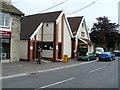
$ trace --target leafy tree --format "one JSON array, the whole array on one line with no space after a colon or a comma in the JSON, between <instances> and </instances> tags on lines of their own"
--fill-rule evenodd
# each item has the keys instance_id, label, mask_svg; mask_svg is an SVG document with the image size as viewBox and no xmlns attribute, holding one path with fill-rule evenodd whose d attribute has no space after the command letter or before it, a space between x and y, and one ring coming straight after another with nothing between
<instances>
[{"instance_id":1,"label":"leafy tree","mask_svg":"<svg viewBox=\"0 0 120 90\"><path fill-rule=\"evenodd\" d=\"M96 18L97 22L98 23L94 23L92 29L91 27L91 31L90 35L91 39L97 46L102 45L103 45L108 48L115 48L117 43L118 45L120 43L119 38L120 38L119 35L118 30L117 30L119 25L115 23L111 23L110 21L112 21L108 19L108 17L103 16L105 17L100 17Z\"/></svg>"}]
</instances>

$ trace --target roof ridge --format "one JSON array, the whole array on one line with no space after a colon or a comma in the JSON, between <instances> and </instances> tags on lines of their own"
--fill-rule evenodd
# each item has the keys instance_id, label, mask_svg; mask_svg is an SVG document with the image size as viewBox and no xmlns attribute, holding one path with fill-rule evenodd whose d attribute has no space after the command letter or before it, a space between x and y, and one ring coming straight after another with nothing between
<instances>
[{"instance_id":1,"label":"roof ridge","mask_svg":"<svg viewBox=\"0 0 120 90\"><path fill-rule=\"evenodd\" d=\"M60 12L63 12L63 10L59 11L55 11L43 13L39 13L28 15L24 16L27 17L38 15L48 14Z\"/></svg>"}]
</instances>

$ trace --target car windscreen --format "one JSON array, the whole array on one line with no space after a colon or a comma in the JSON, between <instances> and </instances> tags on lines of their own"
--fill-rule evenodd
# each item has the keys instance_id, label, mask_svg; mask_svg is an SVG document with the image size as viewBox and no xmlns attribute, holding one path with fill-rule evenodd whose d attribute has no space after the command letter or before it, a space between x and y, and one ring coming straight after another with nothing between
<instances>
[{"instance_id":1,"label":"car windscreen","mask_svg":"<svg viewBox=\"0 0 120 90\"><path fill-rule=\"evenodd\" d=\"M114 52L120 52L120 50L114 50Z\"/></svg>"},{"instance_id":2,"label":"car windscreen","mask_svg":"<svg viewBox=\"0 0 120 90\"><path fill-rule=\"evenodd\" d=\"M96 49L96 51L101 52L103 51L100 49Z\"/></svg>"}]
</instances>

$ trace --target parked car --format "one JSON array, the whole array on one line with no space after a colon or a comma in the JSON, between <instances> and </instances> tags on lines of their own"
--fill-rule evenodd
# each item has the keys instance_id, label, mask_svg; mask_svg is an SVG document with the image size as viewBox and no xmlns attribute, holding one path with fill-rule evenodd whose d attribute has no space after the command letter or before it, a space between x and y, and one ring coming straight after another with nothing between
<instances>
[{"instance_id":1,"label":"parked car","mask_svg":"<svg viewBox=\"0 0 120 90\"><path fill-rule=\"evenodd\" d=\"M104 50L102 47L101 47L96 47L96 55L98 56L105 51Z\"/></svg>"},{"instance_id":2,"label":"parked car","mask_svg":"<svg viewBox=\"0 0 120 90\"><path fill-rule=\"evenodd\" d=\"M115 55L116 56L120 56L120 50L114 50L113 52Z\"/></svg>"},{"instance_id":3,"label":"parked car","mask_svg":"<svg viewBox=\"0 0 120 90\"><path fill-rule=\"evenodd\" d=\"M100 60L111 60L109 61L115 60L115 54L112 54L112 52L104 52L100 54L98 58Z\"/></svg>"},{"instance_id":4,"label":"parked car","mask_svg":"<svg viewBox=\"0 0 120 90\"><path fill-rule=\"evenodd\" d=\"M82 55L78 55L77 59L78 57L78 61L83 60L88 60L88 61L92 60L96 60L96 58L97 58L95 53L89 52L88 53L84 55L80 54Z\"/></svg>"}]
</instances>

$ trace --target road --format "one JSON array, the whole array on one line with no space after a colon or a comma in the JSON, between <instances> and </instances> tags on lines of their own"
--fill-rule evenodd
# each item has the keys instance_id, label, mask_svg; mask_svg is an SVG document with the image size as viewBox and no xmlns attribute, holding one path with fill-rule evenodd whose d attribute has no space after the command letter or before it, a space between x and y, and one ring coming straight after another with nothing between
<instances>
[{"instance_id":1,"label":"road","mask_svg":"<svg viewBox=\"0 0 120 90\"><path fill-rule=\"evenodd\" d=\"M90 62L85 61L81 61L80 60L81 64L77 64L68 66L67 67L57 68L49 70L43 71L36 73L32 73L28 75L19 76L7 78L5 78L2 80L3 86L3 88L34 88L34 90L37 90L43 88L118 88L118 66L119 60L120 58L116 57L116 60L112 61L88 61Z\"/></svg>"}]
</instances>

